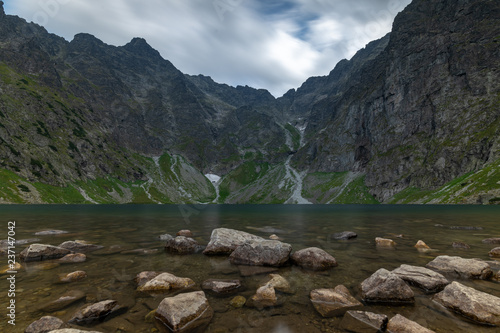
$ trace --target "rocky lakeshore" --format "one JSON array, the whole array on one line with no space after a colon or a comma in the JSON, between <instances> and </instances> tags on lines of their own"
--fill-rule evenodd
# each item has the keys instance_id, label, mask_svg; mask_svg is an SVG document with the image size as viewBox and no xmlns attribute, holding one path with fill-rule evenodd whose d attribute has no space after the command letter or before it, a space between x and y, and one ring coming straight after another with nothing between
<instances>
[{"instance_id":1,"label":"rocky lakeshore","mask_svg":"<svg viewBox=\"0 0 500 333\"><path fill-rule=\"evenodd\" d=\"M69 240L74 234L44 231L43 239L27 239L19 255L20 271L32 272L24 280L36 279L36 275L53 273L52 283L33 291L33 300L45 300L25 308L23 312L35 319L24 328L24 332L36 333L55 332L63 333L96 332L264 332L440 332L436 322L442 320L454 323L456 331L473 328L478 332L492 332L500 325L499 262L495 260L495 238L483 238L471 247L487 244L491 249L483 254L486 259L471 258L465 251L457 255L443 254L429 242L406 235L385 233L374 237L366 238L351 231L340 232L334 237L325 235L326 243L319 236L316 246L295 246L287 242L290 237L283 232L278 239L262 231L249 232L227 228L214 228L208 239L188 230L166 230L153 241L132 242L128 245L105 245L78 239ZM389 256L393 261L358 268L354 276L347 276L345 271L353 271L353 261L343 255L342 249L360 245L368 249L363 255L374 258ZM405 263L397 264L397 252L410 252L423 264ZM413 315L421 309L432 314L435 318ZM125 235L136 231L124 228L117 230ZM137 258L143 258L144 264L135 265ZM122 262L116 266L117 257ZM103 265L108 259L110 266ZM64 241L57 242L64 235Z\"/></svg>"}]
</instances>

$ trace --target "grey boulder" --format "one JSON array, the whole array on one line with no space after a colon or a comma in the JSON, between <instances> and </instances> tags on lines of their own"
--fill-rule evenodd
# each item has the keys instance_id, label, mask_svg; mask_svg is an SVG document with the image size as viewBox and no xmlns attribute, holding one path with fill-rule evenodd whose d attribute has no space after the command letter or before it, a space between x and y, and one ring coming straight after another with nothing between
<instances>
[{"instance_id":1,"label":"grey boulder","mask_svg":"<svg viewBox=\"0 0 500 333\"><path fill-rule=\"evenodd\" d=\"M306 269L320 271L329 269L338 265L335 258L331 255L325 251L319 248L315 247L309 247L311 248L302 249L295 252L291 255L291 258L294 263L299 266Z\"/></svg>"},{"instance_id":2,"label":"grey boulder","mask_svg":"<svg viewBox=\"0 0 500 333\"><path fill-rule=\"evenodd\" d=\"M203 253L207 255L213 255L230 254L239 246L249 241L256 240L264 240L263 238L258 236L254 235L241 231L231 229L223 228L213 229L210 240L208 244Z\"/></svg>"},{"instance_id":3,"label":"grey boulder","mask_svg":"<svg viewBox=\"0 0 500 333\"><path fill-rule=\"evenodd\" d=\"M410 287L397 275L388 271L388 270L382 268L377 271L371 276L361 283L362 299L368 302L393 303L414 303L414 294Z\"/></svg>"},{"instance_id":4,"label":"grey boulder","mask_svg":"<svg viewBox=\"0 0 500 333\"><path fill-rule=\"evenodd\" d=\"M466 259L456 256L448 256L444 255L437 257L426 265L426 267L454 277L470 279L481 279L485 280L492 277L493 273L489 265L483 261L475 259Z\"/></svg>"},{"instance_id":5,"label":"grey boulder","mask_svg":"<svg viewBox=\"0 0 500 333\"><path fill-rule=\"evenodd\" d=\"M449 282L444 276L436 272L426 268L417 266L412 266L403 264L398 268L392 271L392 272L411 285L415 286L427 292L437 292L442 290Z\"/></svg>"},{"instance_id":6,"label":"grey boulder","mask_svg":"<svg viewBox=\"0 0 500 333\"><path fill-rule=\"evenodd\" d=\"M232 264L241 265L269 266L278 267L283 266L289 259L290 254L292 250L292 246L289 244L274 240L258 240L260 241L253 240L237 247L230 255L229 259Z\"/></svg>"}]
</instances>

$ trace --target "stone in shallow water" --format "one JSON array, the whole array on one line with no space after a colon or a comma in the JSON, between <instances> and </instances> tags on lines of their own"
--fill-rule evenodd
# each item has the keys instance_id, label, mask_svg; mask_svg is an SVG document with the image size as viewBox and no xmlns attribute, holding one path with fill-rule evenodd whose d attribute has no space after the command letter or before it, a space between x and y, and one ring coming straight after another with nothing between
<instances>
[{"instance_id":1,"label":"stone in shallow water","mask_svg":"<svg viewBox=\"0 0 500 333\"><path fill-rule=\"evenodd\" d=\"M50 333L101 333L103 332L95 331L82 330L70 328L65 328L67 329L61 329L50 331Z\"/></svg>"},{"instance_id":2,"label":"stone in shallow water","mask_svg":"<svg viewBox=\"0 0 500 333\"><path fill-rule=\"evenodd\" d=\"M52 301L42 307L41 310L45 312L53 312L61 310L76 302L81 300L85 298L85 293L79 290L72 290L67 292L61 296L56 300Z\"/></svg>"},{"instance_id":3,"label":"stone in shallow water","mask_svg":"<svg viewBox=\"0 0 500 333\"><path fill-rule=\"evenodd\" d=\"M453 248L462 249L470 249L470 246L468 244L461 242L453 242L452 245Z\"/></svg>"},{"instance_id":4,"label":"stone in shallow water","mask_svg":"<svg viewBox=\"0 0 500 333\"><path fill-rule=\"evenodd\" d=\"M45 231L40 231L35 233L35 235L41 236L50 235L59 235L68 233L68 231L58 230L43 230Z\"/></svg>"},{"instance_id":5,"label":"stone in shallow water","mask_svg":"<svg viewBox=\"0 0 500 333\"><path fill-rule=\"evenodd\" d=\"M387 326L387 331L393 333L435 333L435 332L424 327L419 324L404 317L398 314L390 319Z\"/></svg>"},{"instance_id":6,"label":"stone in shallow water","mask_svg":"<svg viewBox=\"0 0 500 333\"><path fill-rule=\"evenodd\" d=\"M202 284L202 289L211 291L219 295L229 295L233 294L237 292L241 289L242 285L240 280L215 279L205 280Z\"/></svg>"},{"instance_id":7,"label":"stone in shallow water","mask_svg":"<svg viewBox=\"0 0 500 333\"><path fill-rule=\"evenodd\" d=\"M126 309L119 306L117 301L113 300L106 300L86 306L75 313L69 322L79 325L90 325L98 323L107 320L116 315L125 311Z\"/></svg>"},{"instance_id":8,"label":"stone in shallow water","mask_svg":"<svg viewBox=\"0 0 500 333\"><path fill-rule=\"evenodd\" d=\"M500 244L500 238L490 238L482 240L483 243L490 244Z\"/></svg>"},{"instance_id":9,"label":"stone in shallow water","mask_svg":"<svg viewBox=\"0 0 500 333\"><path fill-rule=\"evenodd\" d=\"M66 274L60 274L59 277L59 282L64 283L69 283L78 281L83 279L87 277L87 275L85 271L76 271Z\"/></svg>"},{"instance_id":10,"label":"stone in shallow water","mask_svg":"<svg viewBox=\"0 0 500 333\"><path fill-rule=\"evenodd\" d=\"M34 261L39 261L53 259L57 259L62 257L73 252L67 249L55 246L43 244L32 244L20 252L20 259L25 262Z\"/></svg>"},{"instance_id":11,"label":"stone in shallow water","mask_svg":"<svg viewBox=\"0 0 500 333\"><path fill-rule=\"evenodd\" d=\"M397 275L382 268L377 271L371 276L361 283L362 297L365 301L370 302L393 303L414 303L414 294L410 287Z\"/></svg>"},{"instance_id":12,"label":"stone in shallow water","mask_svg":"<svg viewBox=\"0 0 500 333\"><path fill-rule=\"evenodd\" d=\"M392 273L396 274L402 279L410 284L415 286L428 292L437 292L442 290L449 282L444 276L436 272L426 268L422 267L407 265L403 264L398 268L392 271Z\"/></svg>"},{"instance_id":13,"label":"stone in shallow water","mask_svg":"<svg viewBox=\"0 0 500 333\"><path fill-rule=\"evenodd\" d=\"M151 292L161 292L168 291L174 289L180 289L193 287L195 285L194 281L188 278L181 278L169 273L164 272L158 275L137 288L138 291Z\"/></svg>"},{"instance_id":14,"label":"stone in shallow water","mask_svg":"<svg viewBox=\"0 0 500 333\"><path fill-rule=\"evenodd\" d=\"M345 315L345 311L362 306L360 302L353 297L345 286L340 285L332 289L318 289L311 291L310 296L311 301L315 309L325 318Z\"/></svg>"},{"instance_id":15,"label":"stone in shallow water","mask_svg":"<svg viewBox=\"0 0 500 333\"><path fill-rule=\"evenodd\" d=\"M500 326L500 298L477 290L473 288L465 286L457 282L453 282L441 292L435 295L433 300L448 308L453 311L458 313L474 321L490 325Z\"/></svg>"},{"instance_id":16,"label":"stone in shallow water","mask_svg":"<svg viewBox=\"0 0 500 333\"><path fill-rule=\"evenodd\" d=\"M230 305L235 308L240 308L244 306L246 302L247 301L245 297L241 296L237 296L230 300Z\"/></svg>"},{"instance_id":17,"label":"stone in shallow water","mask_svg":"<svg viewBox=\"0 0 500 333\"><path fill-rule=\"evenodd\" d=\"M336 267L337 265L336 259L331 255L325 251L319 248L315 247L309 247L311 248L302 249L295 252L291 255L292 261L297 265L303 268L307 269L320 271L321 270L326 270L333 267Z\"/></svg>"},{"instance_id":18,"label":"stone in shallow water","mask_svg":"<svg viewBox=\"0 0 500 333\"><path fill-rule=\"evenodd\" d=\"M262 308L273 307L278 305L278 299L275 290L271 285L267 284L258 288L255 295L254 295L247 301L246 305L250 307Z\"/></svg>"},{"instance_id":19,"label":"stone in shallow water","mask_svg":"<svg viewBox=\"0 0 500 333\"><path fill-rule=\"evenodd\" d=\"M69 250L74 252L83 253L99 250L105 247L102 246L88 243L86 241L80 240L76 240L74 241L66 241L60 244L59 247L68 249Z\"/></svg>"},{"instance_id":20,"label":"stone in shallow water","mask_svg":"<svg viewBox=\"0 0 500 333\"><path fill-rule=\"evenodd\" d=\"M260 241L250 241L236 248L231 254L229 258L230 262L237 265L246 265L269 266L279 267L284 265L289 260L289 256L292 249L291 245L289 244L274 240L262 240Z\"/></svg>"},{"instance_id":21,"label":"stone in shallow water","mask_svg":"<svg viewBox=\"0 0 500 333\"><path fill-rule=\"evenodd\" d=\"M150 271L145 271L138 274L137 275L134 280L138 286L139 287L143 285L147 282L151 280L159 275L163 273L164 272Z\"/></svg>"},{"instance_id":22,"label":"stone in shallow water","mask_svg":"<svg viewBox=\"0 0 500 333\"><path fill-rule=\"evenodd\" d=\"M245 277L258 275L270 273L278 271L278 268L274 267L253 266L249 266L241 265L238 268L242 277Z\"/></svg>"},{"instance_id":23,"label":"stone in shallow water","mask_svg":"<svg viewBox=\"0 0 500 333\"><path fill-rule=\"evenodd\" d=\"M381 314L376 314L371 312L359 311L355 311L351 310L347 311L342 320L340 325L340 329L356 333L373 333L384 332L387 326L388 320L388 316Z\"/></svg>"},{"instance_id":24,"label":"stone in shallow water","mask_svg":"<svg viewBox=\"0 0 500 333\"><path fill-rule=\"evenodd\" d=\"M193 237L193 233L189 230L181 230L177 232L176 236Z\"/></svg>"},{"instance_id":25,"label":"stone in shallow water","mask_svg":"<svg viewBox=\"0 0 500 333\"><path fill-rule=\"evenodd\" d=\"M156 311L155 316L157 328L162 332L186 333L198 330L201 332L209 323L213 316L214 312L205 296L204 292L198 290L197 292L185 293L163 299Z\"/></svg>"},{"instance_id":26,"label":"stone in shallow water","mask_svg":"<svg viewBox=\"0 0 500 333\"><path fill-rule=\"evenodd\" d=\"M439 256L427 264L426 267L443 273L451 275L455 277L471 279L488 279L492 277L493 273L491 269L487 263L483 261L474 259L466 259L456 256L448 256Z\"/></svg>"},{"instance_id":27,"label":"stone in shallow water","mask_svg":"<svg viewBox=\"0 0 500 333\"><path fill-rule=\"evenodd\" d=\"M130 255L139 255L143 256L155 254L159 252L159 250L157 249L148 249L140 248L142 249L138 249L128 250L120 252L121 254Z\"/></svg>"},{"instance_id":28,"label":"stone in shallow water","mask_svg":"<svg viewBox=\"0 0 500 333\"><path fill-rule=\"evenodd\" d=\"M78 263L85 262L87 258L85 254L80 253L77 253L73 254L69 254L57 260L58 263L64 263L62 264L71 263Z\"/></svg>"},{"instance_id":29,"label":"stone in shallow water","mask_svg":"<svg viewBox=\"0 0 500 333\"><path fill-rule=\"evenodd\" d=\"M418 249L422 249L427 250L431 248L426 244L426 243L421 240L419 240L415 245L414 247Z\"/></svg>"},{"instance_id":30,"label":"stone in shallow water","mask_svg":"<svg viewBox=\"0 0 500 333\"><path fill-rule=\"evenodd\" d=\"M195 253L201 250L202 248L197 241L191 238L183 236L178 236L167 241L166 240L165 249L167 251L179 254L188 254Z\"/></svg>"},{"instance_id":31,"label":"stone in shallow water","mask_svg":"<svg viewBox=\"0 0 500 333\"><path fill-rule=\"evenodd\" d=\"M497 247L493 249L489 252L489 256L495 258L500 258L500 247Z\"/></svg>"},{"instance_id":32,"label":"stone in shallow water","mask_svg":"<svg viewBox=\"0 0 500 333\"><path fill-rule=\"evenodd\" d=\"M396 244L393 240L379 237L378 236L375 240L376 245L377 247L386 248L393 248L397 245Z\"/></svg>"},{"instance_id":33,"label":"stone in shallow water","mask_svg":"<svg viewBox=\"0 0 500 333\"><path fill-rule=\"evenodd\" d=\"M260 286L268 285L267 284L271 286L277 291L284 293L292 293L292 290L290 284L285 278L278 274L270 274L269 276L270 280Z\"/></svg>"},{"instance_id":34,"label":"stone in shallow water","mask_svg":"<svg viewBox=\"0 0 500 333\"><path fill-rule=\"evenodd\" d=\"M343 231L345 232L335 233L331 235L330 234L330 239L339 240L347 240L356 238L358 236L355 232L349 231Z\"/></svg>"},{"instance_id":35,"label":"stone in shallow water","mask_svg":"<svg viewBox=\"0 0 500 333\"><path fill-rule=\"evenodd\" d=\"M66 325L63 321L58 318L50 316L45 316L32 323L26 328L24 332L27 333L44 333L51 332L54 330L60 329L66 327Z\"/></svg>"},{"instance_id":36,"label":"stone in shallow water","mask_svg":"<svg viewBox=\"0 0 500 333\"><path fill-rule=\"evenodd\" d=\"M241 231L231 229L223 228L217 228L212 231L211 237L209 242L203 253L207 255L230 254L239 246L242 245L248 241L255 240L263 240L263 238Z\"/></svg>"}]
</instances>

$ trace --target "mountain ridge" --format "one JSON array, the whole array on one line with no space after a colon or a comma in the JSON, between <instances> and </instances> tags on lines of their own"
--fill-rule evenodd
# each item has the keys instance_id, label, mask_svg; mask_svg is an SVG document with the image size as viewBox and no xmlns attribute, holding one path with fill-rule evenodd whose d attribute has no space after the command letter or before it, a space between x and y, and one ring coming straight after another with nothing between
<instances>
[{"instance_id":1,"label":"mountain ridge","mask_svg":"<svg viewBox=\"0 0 500 333\"><path fill-rule=\"evenodd\" d=\"M0 105L3 111L0 115L0 166L6 182L0 190L0 202L92 202L181 203L191 202L244 203L277 203L310 201L314 203L361 203L426 201L415 194L440 191L445 184L472 174L493 166L500 157L499 122L500 88L498 82L499 5L489 0L463 1L451 4L446 0L414 0L395 20L392 33L370 43L349 60L343 60L327 75L308 79L300 86L275 99L267 90L220 84L205 76L184 74L139 36L122 46L111 46L86 33L78 34L69 42L15 16L6 15L0 3ZM453 198L453 202L494 202L500 196L494 167L487 186ZM206 174L218 174L223 178L215 185L206 178ZM459 124L452 124L457 116L463 119ZM439 203L439 197L429 201Z\"/></svg>"}]
</instances>

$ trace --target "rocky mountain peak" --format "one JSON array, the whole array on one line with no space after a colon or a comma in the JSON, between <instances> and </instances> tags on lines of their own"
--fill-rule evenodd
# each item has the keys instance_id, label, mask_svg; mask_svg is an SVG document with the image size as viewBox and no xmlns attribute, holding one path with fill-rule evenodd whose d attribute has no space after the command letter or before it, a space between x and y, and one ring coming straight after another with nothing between
<instances>
[{"instance_id":1,"label":"rocky mountain peak","mask_svg":"<svg viewBox=\"0 0 500 333\"><path fill-rule=\"evenodd\" d=\"M123 48L130 52L135 54L138 55L151 58L152 57L157 58L161 58L161 56L159 52L149 45L145 39L141 38L135 37L128 43Z\"/></svg>"},{"instance_id":2,"label":"rocky mountain peak","mask_svg":"<svg viewBox=\"0 0 500 333\"><path fill-rule=\"evenodd\" d=\"M5 15L4 6L4 2L0 0L0 17L4 17Z\"/></svg>"}]
</instances>

